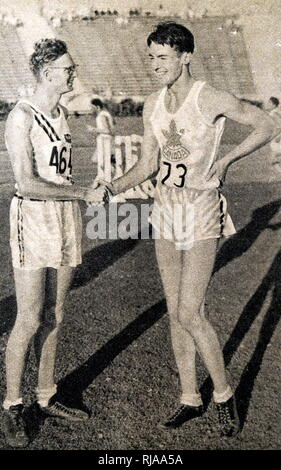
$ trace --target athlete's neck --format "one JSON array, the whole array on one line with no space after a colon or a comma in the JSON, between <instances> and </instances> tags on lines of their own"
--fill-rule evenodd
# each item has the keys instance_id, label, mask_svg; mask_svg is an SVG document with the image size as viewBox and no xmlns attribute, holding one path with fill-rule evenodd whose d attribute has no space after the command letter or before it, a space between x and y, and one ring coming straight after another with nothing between
<instances>
[{"instance_id":1,"label":"athlete's neck","mask_svg":"<svg viewBox=\"0 0 281 470\"><path fill-rule=\"evenodd\" d=\"M191 75L188 68L184 68L180 76L172 83L167 87L168 89L169 94L174 95L176 99L180 101L182 97L186 96L189 91L192 87L195 82L195 81Z\"/></svg>"},{"instance_id":2,"label":"athlete's neck","mask_svg":"<svg viewBox=\"0 0 281 470\"><path fill-rule=\"evenodd\" d=\"M53 118L58 117L58 105L61 95L49 90L44 87L37 85L34 95L31 98L32 102L37 105L39 109L47 115Z\"/></svg>"}]
</instances>

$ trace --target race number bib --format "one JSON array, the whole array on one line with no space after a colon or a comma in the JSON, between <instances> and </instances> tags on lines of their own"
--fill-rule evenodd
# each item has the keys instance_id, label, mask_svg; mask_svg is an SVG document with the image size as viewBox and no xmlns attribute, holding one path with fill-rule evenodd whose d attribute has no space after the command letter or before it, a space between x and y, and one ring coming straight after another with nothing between
<instances>
[{"instance_id":1,"label":"race number bib","mask_svg":"<svg viewBox=\"0 0 281 470\"><path fill-rule=\"evenodd\" d=\"M162 161L161 174L161 183L167 186L181 188L185 187L186 180L188 171L187 164L185 163L178 163L174 162Z\"/></svg>"},{"instance_id":2,"label":"race number bib","mask_svg":"<svg viewBox=\"0 0 281 470\"><path fill-rule=\"evenodd\" d=\"M71 175L72 173L72 164L71 157L72 151L71 147L67 145L61 146L54 145L52 149L49 164L50 167L55 167L56 169L56 174L62 175L66 174L67 175Z\"/></svg>"}]
</instances>

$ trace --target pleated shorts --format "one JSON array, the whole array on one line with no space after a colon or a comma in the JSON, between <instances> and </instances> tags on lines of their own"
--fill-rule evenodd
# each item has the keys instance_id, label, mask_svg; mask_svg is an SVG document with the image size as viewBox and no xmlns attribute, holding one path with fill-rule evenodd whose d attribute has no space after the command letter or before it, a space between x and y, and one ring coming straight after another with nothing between
<instances>
[{"instance_id":1,"label":"pleated shorts","mask_svg":"<svg viewBox=\"0 0 281 470\"><path fill-rule=\"evenodd\" d=\"M82 262L81 248L82 228L81 212L77 201L40 201L21 198L14 196L11 202L10 211L10 243L12 255L12 262L14 267L29 270L38 269L48 267L58 269L62 266L70 266L75 267Z\"/></svg>"},{"instance_id":2,"label":"pleated shorts","mask_svg":"<svg viewBox=\"0 0 281 470\"><path fill-rule=\"evenodd\" d=\"M231 236L236 232L231 218L228 213L226 199L218 188L200 190L192 188L185 188L180 190L158 185L156 188L154 205L152 213L150 217L150 221L155 231L155 238L162 238L175 243L177 249L187 250L191 248L196 241Z\"/></svg>"}]
</instances>

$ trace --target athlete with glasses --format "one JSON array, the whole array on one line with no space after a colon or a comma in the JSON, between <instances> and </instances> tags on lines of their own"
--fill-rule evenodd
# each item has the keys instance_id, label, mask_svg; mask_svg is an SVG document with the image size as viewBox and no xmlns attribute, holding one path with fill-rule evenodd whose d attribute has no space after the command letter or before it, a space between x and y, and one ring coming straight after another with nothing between
<instances>
[{"instance_id":1,"label":"athlete with glasses","mask_svg":"<svg viewBox=\"0 0 281 470\"><path fill-rule=\"evenodd\" d=\"M82 421L88 418L88 413L65 406L56 392L56 385L54 381L54 371L58 334L61 328L65 299L70 287L74 268L81 263L81 242L82 230L81 217L78 201L83 200L92 203L99 203L104 200L105 190L101 188L97 190L75 185L72 178L72 159L71 136L67 121L67 111L59 103L61 96L73 90L76 68L64 42L56 39L45 39L35 44L35 49L30 59L30 66L36 80L36 89L33 96L19 101L9 115L6 125L5 139L16 182L15 195L12 200L10 211L10 240L18 310L15 324L9 338L6 351L6 371L7 391L4 403L4 431L7 443L14 447L24 447L29 443L29 439L24 420L21 385L27 350L30 342L33 337L39 367L38 374L37 400L40 408L46 415L56 416L73 421Z\"/></svg>"}]
</instances>

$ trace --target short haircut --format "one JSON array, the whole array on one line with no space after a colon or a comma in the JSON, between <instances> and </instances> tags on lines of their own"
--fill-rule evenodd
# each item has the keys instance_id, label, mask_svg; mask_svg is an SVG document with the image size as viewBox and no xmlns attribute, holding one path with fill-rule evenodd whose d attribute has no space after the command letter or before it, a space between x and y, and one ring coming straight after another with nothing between
<instances>
[{"instance_id":1,"label":"short haircut","mask_svg":"<svg viewBox=\"0 0 281 470\"><path fill-rule=\"evenodd\" d=\"M275 97L271 96L273 97L270 97L269 99L273 104L274 106L278 107L279 105L279 99Z\"/></svg>"},{"instance_id":2,"label":"short haircut","mask_svg":"<svg viewBox=\"0 0 281 470\"><path fill-rule=\"evenodd\" d=\"M148 36L147 41L147 45L150 46L152 42L163 45L167 44L171 47L176 49L179 53L185 52L190 53L194 53L194 37L192 33L184 26L180 24L173 22L165 22L157 25L155 30Z\"/></svg>"},{"instance_id":3,"label":"short haircut","mask_svg":"<svg viewBox=\"0 0 281 470\"><path fill-rule=\"evenodd\" d=\"M91 104L94 106L97 106L101 108L101 110L104 106L104 104L100 99L96 98L91 100Z\"/></svg>"},{"instance_id":4,"label":"short haircut","mask_svg":"<svg viewBox=\"0 0 281 470\"><path fill-rule=\"evenodd\" d=\"M61 40L53 38L54 39L42 39L34 44L34 51L30 58L30 68L35 77L39 78L40 73L45 65L56 60L60 57L67 53L67 47L65 42Z\"/></svg>"}]
</instances>

